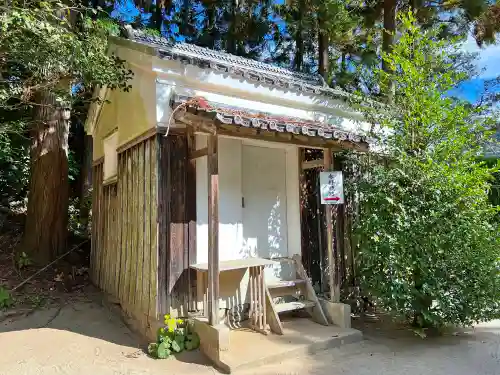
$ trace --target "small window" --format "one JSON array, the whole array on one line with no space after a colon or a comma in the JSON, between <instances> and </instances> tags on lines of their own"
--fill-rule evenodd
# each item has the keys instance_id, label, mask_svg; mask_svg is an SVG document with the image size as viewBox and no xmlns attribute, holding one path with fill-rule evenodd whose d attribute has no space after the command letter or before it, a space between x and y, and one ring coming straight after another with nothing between
<instances>
[{"instance_id":1,"label":"small window","mask_svg":"<svg viewBox=\"0 0 500 375\"><path fill-rule=\"evenodd\" d=\"M117 165L118 159L117 155L118 137L118 133L119 132L115 131L103 139L104 149L104 155L103 178L103 183L107 183L111 182L115 180L117 176Z\"/></svg>"}]
</instances>

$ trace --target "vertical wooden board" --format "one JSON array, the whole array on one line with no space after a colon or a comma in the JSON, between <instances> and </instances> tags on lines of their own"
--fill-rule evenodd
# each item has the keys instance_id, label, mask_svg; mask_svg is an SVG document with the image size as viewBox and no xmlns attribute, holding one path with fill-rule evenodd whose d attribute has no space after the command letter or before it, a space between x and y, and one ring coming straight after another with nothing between
<instances>
[{"instance_id":1,"label":"vertical wooden board","mask_svg":"<svg viewBox=\"0 0 500 375\"><path fill-rule=\"evenodd\" d=\"M100 190L101 194L100 221L101 232L100 237L100 247L101 249L99 253L99 273L98 277L99 281L99 284L102 288L103 282L103 276L102 278L103 269L105 266L104 262L104 258L106 250L105 245L106 247L106 217L107 205L106 207L107 201L105 191L103 183L103 167L101 167L101 177Z\"/></svg>"},{"instance_id":2,"label":"vertical wooden board","mask_svg":"<svg viewBox=\"0 0 500 375\"><path fill-rule=\"evenodd\" d=\"M125 228L126 235L125 268L125 280L123 288L123 300L130 304L132 302L129 299L129 291L131 280L131 243L132 235L131 237L132 227L132 159L131 150L126 150L126 173L127 189L126 193L127 207L127 220Z\"/></svg>"},{"instance_id":3,"label":"vertical wooden board","mask_svg":"<svg viewBox=\"0 0 500 375\"><path fill-rule=\"evenodd\" d=\"M110 226L111 230L111 248L109 260L110 262L110 269L108 281L109 291L115 297L117 292L115 286L115 278L118 261L117 250L117 217L116 213L117 205L117 184L114 184L111 189L111 213L112 213Z\"/></svg>"},{"instance_id":4,"label":"vertical wooden board","mask_svg":"<svg viewBox=\"0 0 500 375\"><path fill-rule=\"evenodd\" d=\"M100 236L100 249L99 253L98 274L98 281L99 279L98 285L100 289L103 289L103 281L102 274L104 266L104 259L106 243L106 208L107 210L106 203L106 198L105 194L106 190L104 188L101 183L101 195L100 212L100 216L99 218L101 231Z\"/></svg>"},{"instance_id":5,"label":"vertical wooden board","mask_svg":"<svg viewBox=\"0 0 500 375\"><path fill-rule=\"evenodd\" d=\"M151 181L150 190L151 212L151 244L150 273L150 316L154 316L158 318L161 314L159 301L158 280L158 255L159 251L158 236L159 227L158 226L158 177L158 161L159 163L158 150L158 139L161 135L157 135L150 139ZM166 291L162 291L164 294Z\"/></svg>"},{"instance_id":6,"label":"vertical wooden board","mask_svg":"<svg viewBox=\"0 0 500 375\"><path fill-rule=\"evenodd\" d=\"M108 206L106 222L107 231L106 229L107 234L106 257L106 265L104 275L104 283L106 287L106 292L111 293L109 285L112 266L111 262L112 252L112 239L113 235L112 220L113 216L112 207L112 199L113 201L112 192L112 186L108 185L107 188L107 208Z\"/></svg>"},{"instance_id":7,"label":"vertical wooden board","mask_svg":"<svg viewBox=\"0 0 500 375\"><path fill-rule=\"evenodd\" d=\"M170 172L169 168L170 150L169 145L171 140L162 136L158 136L156 146L157 172L156 177L157 199L157 226L158 230L157 235L158 250L157 261L157 289L158 313L163 314L167 313L171 305L171 296L168 289L169 287L168 279L169 275L168 248L171 235L168 225L170 217L170 203L168 187L170 184Z\"/></svg>"},{"instance_id":8,"label":"vertical wooden board","mask_svg":"<svg viewBox=\"0 0 500 375\"><path fill-rule=\"evenodd\" d=\"M191 291L189 272L189 252L190 248L189 239L189 223L187 211L188 207L187 201L188 197L188 166L189 162L188 147L188 140L187 136L182 136L183 142L181 142L182 148L180 151L181 153L180 167L181 177L182 203L181 211L179 215L182 222L183 231L182 236L183 242L183 246L181 278L180 282L181 284L180 292L182 296L181 300L185 311L189 310L190 295Z\"/></svg>"},{"instance_id":9,"label":"vertical wooden board","mask_svg":"<svg viewBox=\"0 0 500 375\"><path fill-rule=\"evenodd\" d=\"M131 303L135 305L136 301L135 296L137 273L138 248L137 243L137 233L139 224L138 215L138 202L137 198L138 194L138 165L137 161L138 151L137 145L132 148L132 194L130 199L132 207L132 217L131 240L131 279L129 291L129 299Z\"/></svg>"},{"instance_id":10,"label":"vertical wooden board","mask_svg":"<svg viewBox=\"0 0 500 375\"><path fill-rule=\"evenodd\" d=\"M144 227L145 223L144 200L144 142L141 142L137 147L138 151L137 156L137 162L138 166L136 171L137 177L137 200L138 210L137 219L138 217L137 226L137 264L136 287L135 299L136 305L141 312L148 312L142 309L143 284L142 283L143 276L144 252L145 252L144 245Z\"/></svg>"},{"instance_id":11,"label":"vertical wooden board","mask_svg":"<svg viewBox=\"0 0 500 375\"><path fill-rule=\"evenodd\" d=\"M109 227L109 213L110 209L109 188L108 186L104 187L103 185L103 234L103 243L101 260L100 275L100 288L106 292L108 292L106 283L108 263L109 239L110 234Z\"/></svg>"},{"instance_id":12,"label":"vertical wooden board","mask_svg":"<svg viewBox=\"0 0 500 375\"><path fill-rule=\"evenodd\" d=\"M99 214L99 182L98 177L99 169L98 165L94 167L93 186L93 202L92 223L94 228L93 237L93 253L91 275L92 273L92 282L97 286L97 272L96 274L97 266L97 256L99 249L99 244L98 240L99 236L99 224L98 220Z\"/></svg>"},{"instance_id":13,"label":"vertical wooden board","mask_svg":"<svg viewBox=\"0 0 500 375\"><path fill-rule=\"evenodd\" d=\"M151 141L147 139L144 143L144 168L143 179L144 183L143 188L144 210L144 244L143 249L144 257L143 262L142 288L143 290L141 306L142 311L147 312L149 317L151 315L149 299L150 301L151 263L152 250L151 241L151 208L152 204L156 204L156 202L153 203L151 197L151 160L150 156L151 150Z\"/></svg>"},{"instance_id":14,"label":"vertical wooden board","mask_svg":"<svg viewBox=\"0 0 500 375\"><path fill-rule=\"evenodd\" d=\"M96 218L98 227L97 234L97 248L96 257L95 276L96 274L95 284L100 287L100 271L102 259L103 239L103 219L102 221L103 213L103 203L102 174L102 163L98 170L98 176L95 177L98 179L98 193L98 214Z\"/></svg>"},{"instance_id":15,"label":"vertical wooden board","mask_svg":"<svg viewBox=\"0 0 500 375\"><path fill-rule=\"evenodd\" d=\"M122 192L123 194L123 182L122 178L123 168L123 160L119 154L118 156L118 163L116 193L117 193L116 202L115 212L116 216L116 264L114 285L115 295L118 299L120 296L120 287L122 268L122 235L123 213L124 213L123 208L124 202Z\"/></svg>"},{"instance_id":16,"label":"vertical wooden board","mask_svg":"<svg viewBox=\"0 0 500 375\"><path fill-rule=\"evenodd\" d=\"M117 187L118 204L117 213L118 222L117 223L117 231L119 243L118 246L118 271L116 283L117 283L117 296L120 301L122 296L122 292L123 274L124 270L123 263L124 259L123 255L124 235L123 228L125 220L125 207L126 201L124 198L124 169L123 167L124 163L123 152L118 155L118 164Z\"/></svg>"},{"instance_id":17,"label":"vertical wooden board","mask_svg":"<svg viewBox=\"0 0 500 375\"><path fill-rule=\"evenodd\" d=\"M115 244L114 240L115 236L114 215L115 195L114 191L115 189L115 185L111 185L113 186L109 186L109 208L110 206L108 224L109 235L108 242L107 261L108 265L107 269L106 280L107 287L110 294L113 294L113 290L112 283L115 267Z\"/></svg>"},{"instance_id":18,"label":"vertical wooden board","mask_svg":"<svg viewBox=\"0 0 500 375\"><path fill-rule=\"evenodd\" d=\"M121 235L121 260L119 288L119 296L120 300L125 300L126 279L127 273L127 252L128 242L127 229L129 217L128 216L128 182L127 178L128 174L127 169L127 151L120 154L122 172L118 177L121 185L121 198L122 202L121 209L122 216L120 229Z\"/></svg>"},{"instance_id":19,"label":"vertical wooden board","mask_svg":"<svg viewBox=\"0 0 500 375\"><path fill-rule=\"evenodd\" d=\"M167 278L168 276L167 295L171 297L169 303L167 303L167 307L178 309L182 307L178 304L184 304L187 290L186 279L183 275L184 270L188 268L187 263L188 248L187 237L187 228L185 210L186 186L186 166L187 162L186 149L186 139L182 136L168 137L163 143L167 143L167 148L163 148L163 152L168 153L165 155L168 162L167 166L161 169L168 172L168 178L160 180L160 183L166 190L165 206L167 207L166 214L168 237L168 241L166 249Z\"/></svg>"},{"instance_id":20,"label":"vertical wooden board","mask_svg":"<svg viewBox=\"0 0 500 375\"><path fill-rule=\"evenodd\" d=\"M94 271L95 265L96 243L95 239L97 234L96 231L97 229L97 225L94 214L95 215L97 211L97 185L96 180L94 177L92 180L92 207L91 240L91 244L90 267L90 276L93 282L95 281L95 276ZM97 175L96 174L96 165L92 169L93 176Z\"/></svg>"},{"instance_id":21,"label":"vertical wooden board","mask_svg":"<svg viewBox=\"0 0 500 375\"><path fill-rule=\"evenodd\" d=\"M188 160L187 166L186 199L186 221L188 224L188 233L187 237L188 245L188 257L186 266L188 267L188 298L189 308L192 309L196 308L195 302L197 299L192 292L193 288L197 280L196 273L189 269L189 265L197 263L196 256L196 160ZM196 147L194 134L188 132L187 145L188 158L192 151L194 151Z\"/></svg>"},{"instance_id":22,"label":"vertical wooden board","mask_svg":"<svg viewBox=\"0 0 500 375\"><path fill-rule=\"evenodd\" d=\"M108 238L107 261L107 265L105 278L108 291L111 295L113 291L111 285L112 281L112 277L114 273L114 268L115 264L114 259L114 237L115 231L114 224L114 203L115 199L114 192L115 185L109 185L108 188L109 210L108 215Z\"/></svg>"}]
</instances>

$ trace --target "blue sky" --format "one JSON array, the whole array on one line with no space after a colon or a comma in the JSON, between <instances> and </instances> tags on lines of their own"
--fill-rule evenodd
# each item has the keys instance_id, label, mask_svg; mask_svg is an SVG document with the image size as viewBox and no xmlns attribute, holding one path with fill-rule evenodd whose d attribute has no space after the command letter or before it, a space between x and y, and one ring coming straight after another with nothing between
<instances>
[{"instance_id":1,"label":"blue sky","mask_svg":"<svg viewBox=\"0 0 500 375\"><path fill-rule=\"evenodd\" d=\"M477 69L480 75L476 78L465 82L455 89L450 92L452 95L460 97L469 101L474 102L478 100L483 92L485 81L495 78L500 75L500 43L497 45L487 46L482 48L478 47L473 37L469 36L463 46L464 50L477 53L479 54L477 61ZM132 22L136 16L140 13L134 6L132 1L128 0L123 0L112 13L112 16L116 17L125 22ZM150 15L143 16L145 21ZM276 0L277 3L281 3L284 0ZM500 86L497 90L500 91Z\"/></svg>"},{"instance_id":2,"label":"blue sky","mask_svg":"<svg viewBox=\"0 0 500 375\"><path fill-rule=\"evenodd\" d=\"M478 47L473 37L469 35L469 37L463 46L464 50L480 54L479 55L476 64L479 74L478 78L465 82L452 92L455 95L473 102L479 99L484 89L484 82L497 77L500 75L500 71L499 67L500 63L500 44L488 46L482 48ZM500 92L500 86L498 90Z\"/></svg>"}]
</instances>

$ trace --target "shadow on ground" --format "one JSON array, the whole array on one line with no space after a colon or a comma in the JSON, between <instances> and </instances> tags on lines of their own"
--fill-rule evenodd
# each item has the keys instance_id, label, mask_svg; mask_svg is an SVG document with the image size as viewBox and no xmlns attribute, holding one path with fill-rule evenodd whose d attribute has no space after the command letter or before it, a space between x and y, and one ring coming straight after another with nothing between
<instances>
[{"instance_id":1,"label":"shadow on ground","mask_svg":"<svg viewBox=\"0 0 500 375\"><path fill-rule=\"evenodd\" d=\"M0 321L0 342L2 346L2 356L0 356L0 374L35 374L39 375L50 374L64 374L73 375L82 374L117 375L194 374L212 374L213 370L207 361L199 351L184 353L175 358L164 360L156 360L148 357L145 351L148 343L129 329L119 313L99 301L103 297L90 286L87 292L87 299L69 300L55 307L39 309L29 313Z\"/></svg>"},{"instance_id":2,"label":"shadow on ground","mask_svg":"<svg viewBox=\"0 0 500 375\"><path fill-rule=\"evenodd\" d=\"M0 360L0 375L14 374L27 375L86 375L90 374L107 375L194 375L207 375L217 373L199 352L184 353L176 358L165 360L153 360L144 353L146 342L132 332L118 314L99 302L92 293L100 293L90 290L86 300L70 300L56 307L38 310L28 315L0 321L0 342L2 349ZM353 325L364 332L365 340L360 343L351 344L320 352L313 356L306 354L287 358L278 363L274 363L238 372L236 374L283 375L430 375L500 375L500 321L493 322L453 335L422 340L401 327L382 323L354 320ZM247 351L257 351L263 348L248 346Z\"/></svg>"}]
</instances>

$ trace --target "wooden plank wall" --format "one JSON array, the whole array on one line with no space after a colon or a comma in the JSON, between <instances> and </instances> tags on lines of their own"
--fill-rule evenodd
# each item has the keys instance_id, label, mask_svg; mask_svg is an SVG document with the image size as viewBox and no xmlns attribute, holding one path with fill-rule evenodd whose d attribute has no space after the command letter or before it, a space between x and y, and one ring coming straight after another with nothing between
<instances>
[{"instance_id":1,"label":"wooden plank wall","mask_svg":"<svg viewBox=\"0 0 500 375\"><path fill-rule=\"evenodd\" d=\"M92 280L101 289L117 298L125 309L132 313L150 317L159 317L158 300L158 248L157 244L158 234L157 211L158 205L158 134L146 139L119 153L118 158L118 176L116 184L102 186L102 164L94 166L93 191L93 209L91 271Z\"/></svg>"},{"instance_id":2,"label":"wooden plank wall","mask_svg":"<svg viewBox=\"0 0 500 375\"><path fill-rule=\"evenodd\" d=\"M189 265L196 262L196 245L195 241L196 225L196 205L195 164L189 161L189 153L194 144L192 135L180 134L176 135L171 134L167 137L160 137L160 172L159 235L159 249L160 263L165 265L165 274L160 276L159 291L162 295L161 301L161 312L186 316L189 309L193 307L194 301L193 295L194 279L193 271L189 269Z\"/></svg>"}]
</instances>

